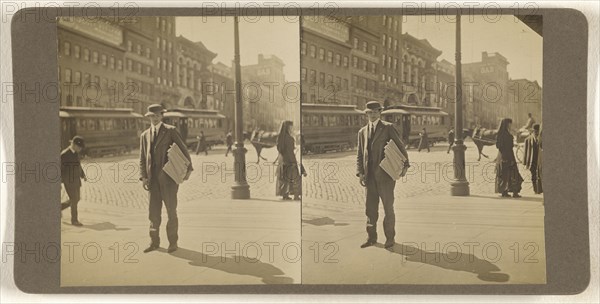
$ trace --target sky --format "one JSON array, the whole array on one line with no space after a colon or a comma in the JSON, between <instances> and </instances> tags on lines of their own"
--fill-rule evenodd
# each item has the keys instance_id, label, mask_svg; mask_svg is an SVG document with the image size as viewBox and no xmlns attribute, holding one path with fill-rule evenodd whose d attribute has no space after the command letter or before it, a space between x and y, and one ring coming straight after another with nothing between
<instances>
[{"instance_id":1,"label":"sky","mask_svg":"<svg viewBox=\"0 0 600 304\"><path fill-rule=\"evenodd\" d=\"M481 61L481 54L484 50L490 53L498 52L509 61L508 69L509 77L513 79L525 78L531 80L537 80L542 87L542 70L543 62L542 51L543 47L542 38L521 21L510 15L490 16L487 20L480 16L465 16L461 17L462 62L467 63ZM439 62L443 59L455 64L455 27L454 16L439 16L438 20L433 16L405 16L402 25L402 31L420 39L426 38L433 47L444 52L438 58Z\"/></svg>"},{"instance_id":2,"label":"sky","mask_svg":"<svg viewBox=\"0 0 600 304\"><path fill-rule=\"evenodd\" d=\"M264 54L266 58L274 54L285 62L284 71L286 81L299 81L300 72L299 61L299 25L297 20L292 20L277 16L259 16L253 17L247 16L239 18L240 50L240 57L241 65L258 64L258 54ZM234 42L233 17L229 16L223 20L219 17L176 17L176 34L195 42L200 40L209 50L218 54L213 63L222 62L230 67L234 56Z\"/></svg>"}]
</instances>

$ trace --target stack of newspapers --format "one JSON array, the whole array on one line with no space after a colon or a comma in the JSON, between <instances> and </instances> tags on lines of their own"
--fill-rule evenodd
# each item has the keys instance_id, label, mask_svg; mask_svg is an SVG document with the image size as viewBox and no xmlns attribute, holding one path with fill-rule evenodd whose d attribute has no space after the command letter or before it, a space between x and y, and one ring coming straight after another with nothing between
<instances>
[{"instance_id":1,"label":"stack of newspapers","mask_svg":"<svg viewBox=\"0 0 600 304\"><path fill-rule=\"evenodd\" d=\"M407 160L393 140L390 140L384 149L385 158L381 161L380 166L389 176L395 180L397 180L400 178Z\"/></svg>"},{"instance_id":2,"label":"stack of newspapers","mask_svg":"<svg viewBox=\"0 0 600 304\"><path fill-rule=\"evenodd\" d=\"M177 184L181 184L186 176L187 172L190 162L185 156L177 144L173 143L171 147L169 148L167 156L169 161L164 165L163 169Z\"/></svg>"}]
</instances>

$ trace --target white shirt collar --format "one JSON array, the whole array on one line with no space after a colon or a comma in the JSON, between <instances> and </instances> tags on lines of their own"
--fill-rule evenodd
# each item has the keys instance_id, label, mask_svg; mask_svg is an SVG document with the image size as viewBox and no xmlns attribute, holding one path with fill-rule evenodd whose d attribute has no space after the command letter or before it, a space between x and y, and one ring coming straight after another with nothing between
<instances>
[{"instance_id":1,"label":"white shirt collar","mask_svg":"<svg viewBox=\"0 0 600 304\"><path fill-rule=\"evenodd\" d=\"M162 127L162 122L160 122L156 125L152 125L152 131L154 132L158 132L158 130L160 130L161 125Z\"/></svg>"},{"instance_id":2,"label":"white shirt collar","mask_svg":"<svg viewBox=\"0 0 600 304\"><path fill-rule=\"evenodd\" d=\"M72 146L69 146L69 151L70 149L72 153L76 154L78 153L74 150L73 150Z\"/></svg>"},{"instance_id":3,"label":"white shirt collar","mask_svg":"<svg viewBox=\"0 0 600 304\"><path fill-rule=\"evenodd\" d=\"M378 119L373 122L369 122L370 125L374 128L376 128L380 120L381 119Z\"/></svg>"}]
</instances>

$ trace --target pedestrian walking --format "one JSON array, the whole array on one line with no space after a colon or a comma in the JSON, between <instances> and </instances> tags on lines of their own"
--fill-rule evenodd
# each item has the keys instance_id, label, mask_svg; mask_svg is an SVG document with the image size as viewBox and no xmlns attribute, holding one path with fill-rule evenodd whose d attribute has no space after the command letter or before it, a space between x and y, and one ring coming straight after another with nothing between
<instances>
[{"instance_id":1,"label":"pedestrian walking","mask_svg":"<svg viewBox=\"0 0 600 304\"><path fill-rule=\"evenodd\" d=\"M501 122L497 131L496 146L499 152L496 161L496 170L495 193L502 193L502 197L509 197L508 192L513 192L513 197L517 198L522 197L518 194L521 190L523 179L520 175L513 150L514 144L514 138L510 131L512 124L512 119L508 118L504 118Z\"/></svg>"},{"instance_id":2,"label":"pedestrian walking","mask_svg":"<svg viewBox=\"0 0 600 304\"><path fill-rule=\"evenodd\" d=\"M190 163L187 169L187 173L183 180L188 180L193 169L189 153L182 137L175 127L162 122L163 114L166 110L159 104L149 106L145 116L149 118L151 126L142 133L140 141L140 178L144 187L149 193L149 216L150 224L149 233L152 243L143 251L146 253L158 249L160 245L159 230L161 223L161 216L163 201L167 212L168 218L166 227L169 244L167 252L171 253L178 249L178 236L177 193L180 186L162 169L168 161L168 150L175 143Z\"/></svg>"},{"instance_id":3,"label":"pedestrian walking","mask_svg":"<svg viewBox=\"0 0 600 304\"><path fill-rule=\"evenodd\" d=\"M276 196L281 196L285 200L291 200L290 195L294 196L293 200L299 200L301 193L301 180L295 153L295 141L293 133L293 121L283 121L277 139L277 150L279 154L277 160L278 164L277 169Z\"/></svg>"},{"instance_id":4,"label":"pedestrian walking","mask_svg":"<svg viewBox=\"0 0 600 304\"><path fill-rule=\"evenodd\" d=\"M203 131L201 131L199 136L197 136L198 142L197 141L196 151L196 155L197 155L201 152L205 152L205 155L208 155L208 149L206 141L206 138Z\"/></svg>"},{"instance_id":5,"label":"pedestrian walking","mask_svg":"<svg viewBox=\"0 0 600 304\"><path fill-rule=\"evenodd\" d=\"M541 148L541 141L539 137L540 131L540 124L534 124L532 128L533 132L525 139L524 146L524 151L523 160L524 164L528 170L530 170L533 187L535 194L541 194L542 192L541 179L538 175L538 166L539 156Z\"/></svg>"},{"instance_id":6,"label":"pedestrian walking","mask_svg":"<svg viewBox=\"0 0 600 304\"><path fill-rule=\"evenodd\" d=\"M422 130L423 131L419 133L420 139L418 150L419 153L421 150L426 148L428 151L429 153L430 151L428 136L426 129L427 128L423 128Z\"/></svg>"},{"instance_id":7,"label":"pedestrian walking","mask_svg":"<svg viewBox=\"0 0 600 304\"><path fill-rule=\"evenodd\" d=\"M84 226L78 219L78 204L80 200L80 189L82 185L81 179L87 182L87 179L80 162L79 154L85 146L84 139L80 136L74 136L70 142L69 146L61 152L61 181L63 184L69 199L65 202L61 202L61 211L67 208L71 207L71 223L75 226Z\"/></svg>"},{"instance_id":8,"label":"pedestrian walking","mask_svg":"<svg viewBox=\"0 0 600 304\"><path fill-rule=\"evenodd\" d=\"M448 155L450 151L455 142L455 138L454 129L451 129L448 133L448 140L449 146L447 152Z\"/></svg>"},{"instance_id":9,"label":"pedestrian walking","mask_svg":"<svg viewBox=\"0 0 600 304\"><path fill-rule=\"evenodd\" d=\"M225 156L227 157L229 152L232 152L233 138L232 132L233 131L229 130L226 136L226 140L227 150Z\"/></svg>"},{"instance_id":10,"label":"pedestrian walking","mask_svg":"<svg viewBox=\"0 0 600 304\"><path fill-rule=\"evenodd\" d=\"M409 167L408 160L408 156L400 135L393 124L383 121L380 118L383 107L378 101L369 101L366 106L365 113L368 118L368 124L360 129L358 133L357 172L357 176L361 185L366 187L366 213L367 219L366 230L368 237L365 243L361 244L361 248L372 246L377 242L377 225L379 204L380 198L383 204L385 214L383 224L386 240L384 247L387 249L392 248L395 243L394 189L396 184L396 180L389 176L379 165L385 156L385 147L391 139L394 142L406 159L405 168Z\"/></svg>"}]
</instances>

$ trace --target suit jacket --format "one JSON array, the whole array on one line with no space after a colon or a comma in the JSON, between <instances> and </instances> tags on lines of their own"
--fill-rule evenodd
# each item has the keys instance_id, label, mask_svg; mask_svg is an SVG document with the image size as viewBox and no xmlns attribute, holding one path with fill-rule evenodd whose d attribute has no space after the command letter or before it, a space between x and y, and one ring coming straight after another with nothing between
<instances>
[{"instance_id":1,"label":"suit jacket","mask_svg":"<svg viewBox=\"0 0 600 304\"><path fill-rule=\"evenodd\" d=\"M540 148L539 145L539 139L534 134L530 134L525 141L524 153L523 157L524 163L527 169L531 169L532 166L536 167L537 165L538 157Z\"/></svg>"},{"instance_id":2,"label":"suit jacket","mask_svg":"<svg viewBox=\"0 0 600 304\"><path fill-rule=\"evenodd\" d=\"M387 122L380 120L377 126L371 142L370 154L369 156L368 141L368 126L365 126L360 129L358 133L357 170L357 177L361 174L368 176L370 170L374 170L374 176L381 176L390 180L394 181L379 165L385 156L385 147L390 140L393 140L408 161L408 154L402 141L399 133L392 123ZM370 156L372 161L369 167L369 160Z\"/></svg>"},{"instance_id":3,"label":"suit jacket","mask_svg":"<svg viewBox=\"0 0 600 304\"><path fill-rule=\"evenodd\" d=\"M65 185L65 187L72 186L81 187L81 179L85 178L85 174L81 166L80 160L78 154L73 152L71 149L67 148L61 152L61 180Z\"/></svg>"},{"instance_id":4,"label":"suit jacket","mask_svg":"<svg viewBox=\"0 0 600 304\"><path fill-rule=\"evenodd\" d=\"M149 128L142 133L140 137L140 179L145 178L151 179L153 170L154 169L162 170L163 166L168 162L167 151L173 143L177 144L186 157L190 162L188 170L193 170L189 153L181 135L174 126L162 123L157 136L156 143L151 143L151 128ZM151 153L151 147L153 147L153 153Z\"/></svg>"}]
</instances>

